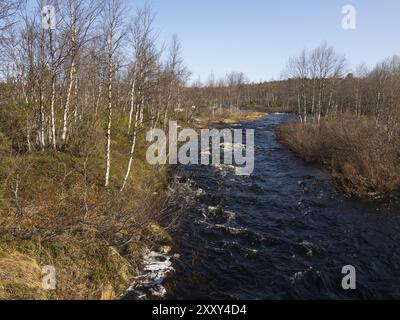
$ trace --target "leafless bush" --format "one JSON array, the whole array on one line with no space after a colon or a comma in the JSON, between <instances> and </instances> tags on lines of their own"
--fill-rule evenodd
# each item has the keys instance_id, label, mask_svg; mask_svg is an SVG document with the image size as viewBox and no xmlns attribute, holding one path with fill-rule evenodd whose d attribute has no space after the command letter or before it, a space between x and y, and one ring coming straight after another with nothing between
<instances>
[{"instance_id":1,"label":"leafless bush","mask_svg":"<svg viewBox=\"0 0 400 320\"><path fill-rule=\"evenodd\" d=\"M306 161L316 163L328 168L335 178L338 187L347 194L362 197L371 197L400 188L399 138L390 139L386 128L380 125L371 117L364 117L355 119L350 115L344 115L337 118L323 119L319 125L315 123L306 125L296 122L287 123L279 127L277 134L279 140L290 148L300 157Z\"/></svg>"}]
</instances>

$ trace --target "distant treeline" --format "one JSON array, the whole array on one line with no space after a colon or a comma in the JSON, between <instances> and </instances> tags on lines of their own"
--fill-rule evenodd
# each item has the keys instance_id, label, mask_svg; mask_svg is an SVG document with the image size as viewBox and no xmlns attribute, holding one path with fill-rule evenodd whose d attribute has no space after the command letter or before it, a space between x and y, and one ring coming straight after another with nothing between
<instances>
[{"instance_id":1,"label":"distant treeline","mask_svg":"<svg viewBox=\"0 0 400 320\"><path fill-rule=\"evenodd\" d=\"M320 120L322 116L331 116L350 112L356 116L371 115L392 130L396 129L400 114L400 57L396 56L385 59L370 70L362 64L351 70L345 57L337 53L333 47L323 44L312 50L303 50L299 56L290 58L282 74L282 80L259 83L249 83L244 73L231 73L224 78L216 81L213 76L204 84L196 83L190 88L186 88L190 100L200 106L207 107L218 112L227 108L257 108L267 110L275 110L298 113L303 121Z\"/></svg>"}]
</instances>

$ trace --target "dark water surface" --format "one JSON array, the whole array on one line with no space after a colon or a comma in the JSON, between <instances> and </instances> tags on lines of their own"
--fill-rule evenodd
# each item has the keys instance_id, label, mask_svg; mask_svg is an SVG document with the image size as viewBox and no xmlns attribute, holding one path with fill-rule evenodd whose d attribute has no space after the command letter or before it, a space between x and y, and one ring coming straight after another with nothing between
<instances>
[{"instance_id":1,"label":"dark water surface","mask_svg":"<svg viewBox=\"0 0 400 320\"><path fill-rule=\"evenodd\" d=\"M260 121L240 124L237 128L255 129L255 171L250 177L236 176L233 171L203 166L184 166L180 172L192 185L198 196L195 205L183 218L176 236L174 251L180 253L180 258L174 260L175 272L168 281L169 298L186 299L356 299L375 298L400 298L400 219L399 210L387 205L388 201L370 203L347 199L335 191L331 179L319 168L306 165L275 140L274 131L277 124L294 118L290 115L274 114ZM342 268L346 265L353 265L357 271L357 290L346 291L341 288Z\"/></svg>"}]
</instances>

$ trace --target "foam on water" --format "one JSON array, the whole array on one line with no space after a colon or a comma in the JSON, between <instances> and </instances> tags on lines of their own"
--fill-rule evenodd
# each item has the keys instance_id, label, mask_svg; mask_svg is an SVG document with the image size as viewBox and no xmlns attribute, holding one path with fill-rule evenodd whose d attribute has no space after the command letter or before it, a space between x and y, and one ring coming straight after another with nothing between
<instances>
[{"instance_id":1,"label":"foam on water","mask_svg":"<svg viewBox=\"0 0 400 320\"><path fill-rule=\"evenodd\" d=\"M128 290L127 294L131 296L135 295L138 300L144 300L154 298L163 298L167 292L163 284L163 282L168 274L174 270L171 260L173 258L178 258L180 255L169 255L171 248L167 247L163 247L161 252L150 251L150 250L146 248L143 256L143 273L135 278L135 281Z\"/></svg>"}]
</instances>

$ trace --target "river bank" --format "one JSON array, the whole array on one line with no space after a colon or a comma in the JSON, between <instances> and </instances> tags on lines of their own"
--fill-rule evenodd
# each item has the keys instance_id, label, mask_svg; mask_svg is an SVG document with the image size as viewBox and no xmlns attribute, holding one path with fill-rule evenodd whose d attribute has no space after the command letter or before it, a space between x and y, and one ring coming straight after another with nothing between
<instances>
[{"instance_id":1,"label":"river bank","mask_svg":"<svg viewBox=\"0 0 400 320\"><path fill-rule=\"evenodd\" d=\"M356 117L346 114L331 118L322 118L320 122L312 121L305 124L298 121L294 121L282 124L277 128L276 133L278 140L292 151L305 162L322 166L332 175L338 189L346 195L361 198L376 198L400 189L400 167L399 162L400 138L395 136L391 137L387 129L371 117L364 116Z\"/></svg>"},{"instance_id":2,"label":"river bank","mask_svg":"<svg viewBox=\"0 0 400 320\"><path fill-rule=\"evenodd\" d=\"M217 113L213 114L205 114L201 113L198 117L193 120L197 128L208 128L217 125L228 125L237 124L244 121L255 121L263 118L267 116L267 113L247 110L242 110L244 111L226 112L221 114Z\"/></svg>"},{"instance_id":3,"label":"river bank","mask_svg":"<svg viewBox=\"0 0 400 320\"><path fill-rule=\"evenodd\" d=\"M171 194L168 188L168 167L150 165L146 159L147 144L144 129L138 135L131 172L125 188L121 191L121 183L124 179L131 143L126 134L126 122L122 121L113 126L110 182L108 187L104 187L105 160L104 145L99 137L103 137L103 127L100 122L90 127L90 136L85 136L76 144L62 151L48 149L37 151L16 153L12 132L0 131L0 299L69 299L114 299L121 296L141 272L143 255L146 250L155 250L170 243L168 232L173 227L181 206L185 206L185 201ZM52 279L51 286L43 285L43 279ZM49 275L46 270L53 270Z\"/></svg>"},{"instance_id":4,"label":"river bank","mask_svg":"<svg viewBox=\"0 0 400 320\"><path fill-rule=\"evenodd\" d=\"M169 185L171 180L168 167L157 167L148 165L145 158L146 144L143 132L139 137L132 175L124 192L120 191L119 181L122 181L129 144L120 133L113 140L113 163L111 185L108 189L101 187L104 168L103 149L97 144L86 158L71 152L38 152L16 156L12 154L12 147L7 137L0 134L0 175L1 179L0 198L1 219L0 224L1 237L0 248L0 299L114 299L123 295L127 290L151 263L151 252L167 254L167 247L173 244L169 234L174 227L180 214L178 208L185 206L185 192L177 194L174 186ZM53 290L42 288L43 266L54 266L56 284ZM218 117L218 121L236 122L256 115L242 112ZM217 123L216 119L202 118L201 124Z\"/></svg>"},{"instance_id":5,"label":"river bank","mask_svg":"<svg viewBox=\"0 0 400 320\"><path fill-rule=\"evenodd\" d=\"M166 187L167 168L155 168L147 164L143 155L144 144L138 146L138 156L135 160L135 169L124 192L120 191L123 169L126 164L126 156L127 144L121 139L115 139L113 143L114 148L112 178L110 187L105 189L102 185L103 161L101 149L87 158L60 152L37 152L16 157L10 156L1 158L0 175L11 177L2 181L0 233L0 299L113 299L121 295L140 269L143 248L158 245L168 241L168 234L159 225L163 223L168 228L168 219L173 222L173 214L169 211L168 202L173 203ZM55 280L51 287L43 286L44 276ZM43 273L45 266L50 266L55 271L51 274ZM3 145L2 151L6 153L7 147ZM15 189L16 180L19 187Z\"/></svg>"}]
</instances>

